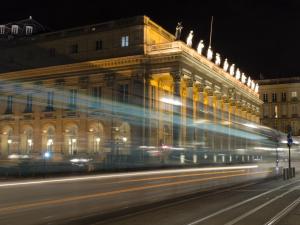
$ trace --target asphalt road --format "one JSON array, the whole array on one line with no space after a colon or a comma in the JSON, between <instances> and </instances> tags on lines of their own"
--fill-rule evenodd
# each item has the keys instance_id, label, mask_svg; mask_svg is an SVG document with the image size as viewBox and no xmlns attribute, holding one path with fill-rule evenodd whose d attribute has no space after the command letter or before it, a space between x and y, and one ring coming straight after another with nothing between
<instances>
[{"instance_id":1,"label":"asphalt road","mask_svg":"<svg viewBox=\"0 0 300 225\"><path fill-rule=\"evenodd\" d=\"M290 181L274 180L256 184L247 184L223 190L203 194L175 202L151 208L114 218L107 218L106 220L92 221L84 221L88 224L100 225L142 225L198 225L267 225L277 224L284 225L300 225L300 179L288 180Z\"/></svg>"},{"instance_id":2,"label":"asphalt road","mask_svg":"<svg viewBox=\"0 0 300 225\"><path fill-rule=\"evenodd\" d=\"M268 167L258 168L252 165L234 167L182 169L178 170L164 170L100 175L32 180L26 180L14 182L0 182L0 224L6 225L49 224L162 224L184 224L188 225L201 224L262 224L300 196L298 188L300 182L295 179L288 181L277 180L265 183L250 185L259 178L265 178L273 173ZM223 189L216 192L203 192L230 184L241 185L234 188ZM249 219L255 219L255 223Z\"/></svg>"}]
</instances>

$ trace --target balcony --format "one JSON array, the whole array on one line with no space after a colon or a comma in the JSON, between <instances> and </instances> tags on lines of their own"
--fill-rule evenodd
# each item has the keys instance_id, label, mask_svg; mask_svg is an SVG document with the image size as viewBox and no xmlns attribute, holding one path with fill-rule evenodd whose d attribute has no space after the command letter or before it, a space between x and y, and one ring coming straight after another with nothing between
<instances>
[{"instance_id":1,"label":"balcony","mask_svg":"<svg viewBox=\"0 0 300 225\"><path fill-rule=\"evenodd\" d=\"M11 114L5 113L3 116L2 114L0 118L2 119L0 120L10 121L14 121L15 119L14 114L10 113Z\"/></svg>"},{"instance_id":2,"label":"balcony","mask_svg":"<svg viewBox=\"0 0 300 225\"><path fill-rule=\"evenodd\" d=\"M45 112L41 112L41 119L55 119L56 118L55 111L43 111Z\"/></svg>"},{"instance_id":3,"label":"balcony","mask_svg":"<svg viewBox=\"0 0 300 225\"><path fill-rule=\"evenodd\" d=\"M30 120L34 119L33 113L31 112L24 112L23 114L23 118L21 119L26 120Z\"/></svg>"},{"instance_id":4,"label":"balcony","mask_svg":"<svg viewBox=\"0 0 300 225\"><path fill-rule=\"evenodd\" d=\"M291 117L293 118L297 118L298 116L298 114L292 114Z\"/></svg>"}]
</instances>

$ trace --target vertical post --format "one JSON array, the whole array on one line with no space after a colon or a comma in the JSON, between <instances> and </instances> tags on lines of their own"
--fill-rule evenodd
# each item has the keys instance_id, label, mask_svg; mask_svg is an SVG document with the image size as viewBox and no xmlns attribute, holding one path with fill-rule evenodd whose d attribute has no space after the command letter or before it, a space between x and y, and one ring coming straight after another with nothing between
<instances>
[{"instance_id":1,"label":"vertical post","mask_svg":"<svg viewBox=\"0 0 300 225\"><path fill-rule=\"evenodd\" d=\"M291 168L291 156L290 147L291 147L289 143L288 147L289 149L289 171Z\"/></svg>"},{"instance_id":2,"label":"vertical post","mask_svg":"<svg viewBox=\"0 0 300 225\"><path fill-rule=\"evenodd\" d=\"M180 72L178 72L173 74L174 86L174 91L173 98L180 104L174 104L173 107L173 145L175 146L179 146L180 136L181 118L181 98L180 94L181 82L181 76Z\"/></svg>"},{"instance_id":3,"label":"vertical post","mask_svg":"<svg viewBox=\"0 0 300 225\"><path fill-rule=\"evenodd\" d=\"M193 80L191 79L187 81L188 96L187 97L187 117L186 121L187 131L187 144L192 147L194 139L194 127L193 104Z\"/></svg>"}]
</instances>

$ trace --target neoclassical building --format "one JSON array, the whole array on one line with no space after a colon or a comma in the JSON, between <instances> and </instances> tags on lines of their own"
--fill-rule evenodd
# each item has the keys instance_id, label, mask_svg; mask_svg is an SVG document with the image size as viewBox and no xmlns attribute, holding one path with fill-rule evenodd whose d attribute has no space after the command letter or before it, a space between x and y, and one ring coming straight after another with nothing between
<instances>
[{"instance_id":1,"label":"neoclassical building","mask_svg":"<svg viewBox=\"0 0 300 225\"><path fill-rule=\"evenodd\" d=\"M142 146L158 146L197 147L196 143L207 141L206 135L201 128L203 121L223 122L228 127L231 120L259 123L259 109L262 103L253 86L244 84L239 77L229 73L220 66L186 45L183 41L176 41L174 36L145 16L130 18L48 33L46 33L1 40L0 75L0 122L1 142L0 146L1 158L13 153L39 154L46 151L64 155L71 155L77 153L128 154ZM222 149L226 145L216 138L211 147Z\"/></svg>"},{"instance_id":2,"label":"neoclassical building","mask_svg":"<svg viewBox=\"0 0 300 225\"><path fill-rule=\"evenodd\" d=\"M300 77L288 77L290 78L268 79L260 80L258 81L261 86L260 91L260 99L264 102L262 106L261 115L261 123L265 125L281 131L287 133L288 129L287 128L289 125L292 129L293 136L300 136L300 124L299 113L300 105L299 103Z\"/></svg>"}]
</instances>

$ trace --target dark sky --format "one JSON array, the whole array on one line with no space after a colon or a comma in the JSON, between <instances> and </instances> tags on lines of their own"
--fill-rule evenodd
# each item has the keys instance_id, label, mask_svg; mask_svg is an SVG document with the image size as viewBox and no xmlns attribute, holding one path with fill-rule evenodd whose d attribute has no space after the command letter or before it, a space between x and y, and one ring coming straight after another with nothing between
<instances>
[{"instance_id":1,"label":"dark sky","mask_svg":"<svg viewBox=\"0 0 300 225\"><path fill-rule=\"evenodd\" d=\"M214 15L214 21L212 43L213 50L219 52L222 58L227 57L231 63L235 63L242 71L256 79L262 74L266 78L277 77L300 76L300 70L298 52L300 52L300 0L288 0L272 1L226 0L218 1L214 0L206 1L201 0L193 1L145 0L138 0L139 4L128 0L118 1L108 0L64 1L48 0L32 1L12 1L1 2L0 23L3 23L26 18L30 15L45 26L54 30L100 22L138 15L146 15L170 32L174 33L177 22L182 20L184 28L182 37L184 41L189 31L193 29L195 34L194 39L195 46L200 39L204 39L207 46L209 37L210 17Z\"/></svg>"}]
</instances>

